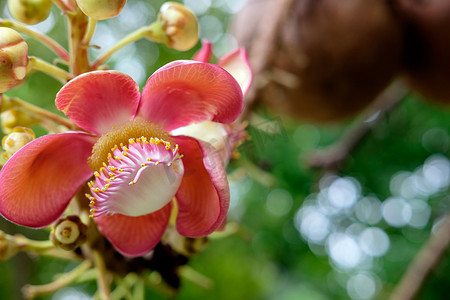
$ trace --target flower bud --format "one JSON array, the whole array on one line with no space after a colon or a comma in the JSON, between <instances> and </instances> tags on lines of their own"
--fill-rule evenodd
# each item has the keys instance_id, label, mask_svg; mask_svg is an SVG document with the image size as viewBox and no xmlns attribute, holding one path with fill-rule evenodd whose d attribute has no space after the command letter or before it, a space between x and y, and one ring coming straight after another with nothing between
<instances>
[{"instance_id":1,"label":"flower bud","mask_svg":"<svg viewBox=\"0 0 450 300\"><path fill-rule=\"evenodd\" d=\"M10 258L16 254L19 250L19 246L15 241L12 236L6 234L2 231L0 231L0 262L1 262Z\"/></svg>"},{"instance_id":2,"label":"flower bud","mask_svg":"<svg viewBox=\"0 0 450 300\"><path fill-rule=\"evenodd\" d=\"M50 239L54 245L68 251L74 250L82 244L87 240L87 231L88 227L83 223L81 221L79 217L75 215L71 215L61 219L58 222L54 224L53 229L50 235Z\"/></svg>"},{"instance_id":3,"label":"flower bud","mask_svg":"<svg viewBox=\"0 0 450 300\"><path fill-rule=\"evenodd\" d=\"M30 142L35 139L35 135L33 131L29 128L25 127L15 127L12 133L9 134L2 139L2 146L5 151L4 155L7 160L10 157L21 148Z\"/></svg>"},{"instance_id":4,"label":"flower bud","mask_svg":"<svg viewBox=\"0 0 450 300\"><path fill-rule=\"evenodd\" d=\"M13 17L17 20L26 24L31 25L36 24L45 20L49 15L51 10L52 4L52 0L8 0L8 7L9 11Z\"/></svg>"},{"instance_id":5,"label":"flower bud","mask_svg":"<svg viewBox=\"0 0 450 300\"><path fill-rule=\"evenodd\" d=\"M122 10L127 0L94 0L96 1L90 0L76 0L79 7L83 12L85 14L91 18L98 20L102 20L112 18L118 15Z\"/></svg>"},{"instance_id":6,"label":"flower bud","mask_svg":"<svg viewBox=\"0 0 450 300\"><path fill-rule=\"evenodd\" d=\"M162 29L166 34L168 39L167 46L176 50L183 51L191 49L198 42L198 24L196 16L188 9L180 3L172 2L166 2L161 6L159 16L159 22L161 23Z\"/></svg>"},{"instance_id":7,"label":"flower bud","mask_svg":"<svg viewBox=\"0 0 450 300\"><path fill-rule=\"evenodd\" d=\"M28 46L19 33L12 29L4 27L0 27L0 94L10 89L21 82L25 77L28 58Z\"/></svg>"},{"instance_id":8,"label":"flower bud","mask_svg":"<svg viewBox=\"0 0 450 300\"><path fill-rule=\"evenodd\" d=\"M0 114L1 124L2 129L6 134L12 133L15 127L30 127L37 124L41 122L40 118L34 115L26 113L21 108L15 107L5 111Z\"/></svg>"}]
</instances>

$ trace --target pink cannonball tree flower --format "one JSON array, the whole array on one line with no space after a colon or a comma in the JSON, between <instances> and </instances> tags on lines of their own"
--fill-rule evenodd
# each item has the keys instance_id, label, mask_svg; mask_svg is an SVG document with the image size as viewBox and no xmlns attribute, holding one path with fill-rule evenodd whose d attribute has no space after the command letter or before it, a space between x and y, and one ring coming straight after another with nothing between
<instances>
[{"instance_id":1,"label":"pink cannonball tree flower","mask_svg":"<svg viewBox=\"0 0 450 300\"><path fill-rule=\"evenodd\" d=\"M177 129L172 132L175 135L186 135L211 144L218 150L221 157L226 165L232 156L234 148L245 139L244 130L245 126L241 124L226 124L208 121L204 121L199 123L195 123ZM220 58L217 64L231 74L237 81L241 87L244 97L247 93L253 80L253 72L251 68L245 48L241 47L231 52ZM204 62L210 62L212 55L212 44L208 39L203 39L201 48L194 55L193 60Z\"/></svg>"},{"instance_id":2,"label":"pink cannonball tree flower","mask_svg":"<svg viewBox=\"0 0 450 300\"><path fill-rule=\"evenodd\" d=\"M176 61L163 66L148 79L140 95L138 85L128 76L117 71L94 71L80 75L62 87L56 97L56 106L81 130L43 136L24 146L9 159L0 172L0 213L9 220L20 225L36 228L47 226L57 220L63 213L72 198L86 181L93 177L89 184L91 193L87 195L91 205L91 214L100 231L122 254L132 257L143 255L149 251L158 243L168 224L173 205L177 206L176 226L179 233L185 236L198 237L210 234L223 223L228 209L230 194L223 160L217 150L208 143L185 135L173 135L171 131L196 123L207 121L230 123L238 117L243 107L243 90L232 75L219 66L197 61Z\"/></svg>"}]
</instances>

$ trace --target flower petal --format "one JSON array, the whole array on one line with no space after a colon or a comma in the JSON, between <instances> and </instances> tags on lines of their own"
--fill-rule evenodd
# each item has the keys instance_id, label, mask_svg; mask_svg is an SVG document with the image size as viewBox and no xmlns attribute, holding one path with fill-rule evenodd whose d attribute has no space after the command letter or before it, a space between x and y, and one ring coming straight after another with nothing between
<instances>
[{"instance_id":1,"label":"flower petal","mask_svg":"<svg viewBox=\"0 0 450 300\"><path fill-rule=\"evenodd\" d=\"M74 195L82 184L92 175L92 171L88 168L87 160L91 153L91 149L96 139L88 134L81 132L67 132L59 134L47 135L37 139L23 147L9 159L0 172L0 213L9 220L20 225L36 228L44 227L59 218Z\"/></svg>"},{"instance_id":2,"label":"flower petal","mask_svg":"<svg viewBox=\"0 0 450 300\"><path fill-rule=\"evenodd\" d=\"M138 115L154 123L164 126L165 130L170 131L176 128L198 122L210 120L222 123L228 123L234 121L243 109L242 93L238 84L230 74L220 67L212 64L193 61L175 61L164 66L154 73L147 82L143 90Z\"/></svg>"},{"instance_id":3,"label":"flower petal","mask_svg":"<svg viewBox=\"0 0 450 300\"><path fill-rule=\"evenodd\" d=\"M183 160L185 171L181 185L176 195L178 207L178 213L176 226L179 233L185 236L194 237L199 237L207 235L211 233L221 225L227 213L229 205L230 195L228 183L223 162L218 152L208 143L202 142L186 136L176 136L175 139L180 148L180 152L184 155Z\"/></svg>"},{"instance_id":4,"label":"flower petal","mask_svg":"<svg viewBox=\"0 0 450 300\"><path fill-rule=\"evenodd\" d=\"M58 109L62 111L77 125L83 129L98 134L104 133L114 125L119 125L131 119L135 115L139 102L140 95L137 83L129 76L117 71L95 71L80 75L69 82L59 91L56 97L56 105Z\"/></svg>"},{"instance_id":5,"label":"flower petal","mask_svg":"<svg viewBox=\"0 0 450 300\"><path fill-rule=\"evenodd\" d=\"M237 81L241 87L243 93L245 96L249 89L253 80L253 72L250 66L246 50L244 48L240 48L224 56L217 64L228 71Z\"/></svg>"},{"instance_id":6,"label":"flower petal","mask_svg":"<svg viewBox=\"0 0 450 300\"><path fill-rule=\"evenodd\" d=\"M212 46L211 42L207 39L203 39L202 42L202 46L199 51L197 51L193 58L193 60L203 62L208 62L210 59L212 55Z\"/></svg>"},{"instance_id":7,"label":"flower petal","mask_svg":"<svg viewBox=\"0 0 450 300\"><path fill-rule=\"evenodd\" d=\"M141 256L147 253L155 247L160 240L168 224L171 212L172 204L171 202L159 210L153 213L147 215L136 217L131 217L119 214L111 215L102 215L94 218L98 226L101 233L106 236L109 241L113 244L117 251L126 256L133 257Z\"/></svg>"}]
</instances>

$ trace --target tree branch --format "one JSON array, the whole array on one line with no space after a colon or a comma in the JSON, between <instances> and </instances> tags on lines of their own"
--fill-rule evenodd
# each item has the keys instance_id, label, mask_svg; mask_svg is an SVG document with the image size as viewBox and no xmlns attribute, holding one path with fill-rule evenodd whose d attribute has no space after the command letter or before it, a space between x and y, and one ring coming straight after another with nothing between
<instances>
[{"instance_id":1,"label":"tree branch","mask_svg":"<svg viewBox=\"0 0 450 300\"><path fill-rule=\"evenodd\" d=\"M413 297L417 295L426 278L437 264L450 244L450 213L448 213L443 223L436 232L435 234L432 233L427 242L422 247L417 254L391 295L390 300L406 300L413 299Z\"/></svg>"}]
</instances>

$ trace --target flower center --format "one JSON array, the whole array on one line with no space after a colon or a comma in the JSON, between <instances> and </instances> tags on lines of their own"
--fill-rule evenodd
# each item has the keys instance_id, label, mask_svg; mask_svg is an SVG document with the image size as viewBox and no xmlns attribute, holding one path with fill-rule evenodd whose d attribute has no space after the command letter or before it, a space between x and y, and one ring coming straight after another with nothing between
<instances>
[{"instance_id":1,"label":"flower center","mask_svg":"<svg viewBox=\"0 0 450 300\"><path fill-rule=\"evenodd\" d=\"M92 195L86 195L91 202L91 216L95 217L105 214L111 215L117 213L129 216L139 216L148 214L160 209L172 200L181 182L184 169L178 149L178 145L170 143L171 138L167 132L149 122L142 120L133 120L108 132L99 139L93 148L93 153L89 160L89 164L92 169L97 168L94 173L95 179L89 183Z\"/></svg>"}]
</instances>

